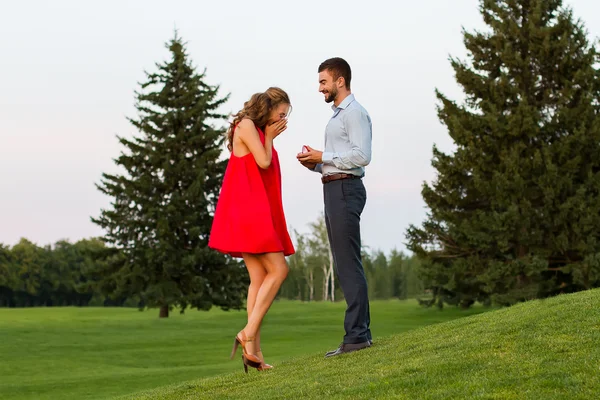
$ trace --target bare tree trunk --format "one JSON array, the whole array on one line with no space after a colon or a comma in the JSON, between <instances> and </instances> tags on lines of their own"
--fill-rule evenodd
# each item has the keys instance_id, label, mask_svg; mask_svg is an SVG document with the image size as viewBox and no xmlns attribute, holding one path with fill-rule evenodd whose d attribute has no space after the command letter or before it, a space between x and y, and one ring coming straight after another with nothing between
<instances>
[{"instance_id":1,"label":"bare tree trunk","mask_svg":"<svg viewBox=\"0 0 600 400\"><path fill-rule=\"evenodd\" d=\"M160 307L159 316L159 318L168 318L169 314L169 309L168 305L164 305Z\"/></svg>"},{"instance_id":2,"label":"bare tree trunk","mask_svg":"<svg viewBox=\"0 0 600 400\"><path fill-rule=\"evenodd\" d=\"M332 302L335 302L335 290L334 269L334 262L332 252L330 248L329 253L329 279L331 283L330 288L331 286L331 291L330 298Z\"/></svg>"},{"instance_id":3,"label":"bare tree trunk","mask_svg":"<svg viewBox=\"0 0 600 400\"><path fill-rule=\"evenodd\" d=\"M332 302L335 302L335 286L334 273L334 269L332 268L329 269L330 281L331 282L330 287L331 289L330 298Z\"/></svg>"},{"instance_id":4,"label":"bare tree trunk","mask_svg":"<svg viewBox=\"0 0 600 400\"><path fill-rule=\"evenodd\" d=\"M309 283L309 301L313 301L314 299L314 281L313 270L311 269L309 273L309 280L308 285Z\"/></svg>"},{"instance_id":5,"label":"bare tree trunk","mask_svg":"<svg viewBox=\"0 0 600 400\"><path fill-rule=\"evenodd\" d=\"M328 267L326 264L322 264L323 276L323 301L327 301L329 297L328 287L329 277L330 279L329 274Z\"/></svg>"}]
</instances>

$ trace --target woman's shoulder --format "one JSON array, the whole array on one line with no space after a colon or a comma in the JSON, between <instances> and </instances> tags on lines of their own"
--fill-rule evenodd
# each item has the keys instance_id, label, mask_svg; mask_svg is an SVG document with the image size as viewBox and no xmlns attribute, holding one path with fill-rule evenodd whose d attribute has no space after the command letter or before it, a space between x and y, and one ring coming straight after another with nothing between
<instances>
[{"instance_id":1,"label":"woman's shoulder","mask_svg":"<svg viewBox=\"0 0 600 400\"><path fill-rule=\"evenodd\" d=\"M238 124L237 127L239 129L239 133L242 135L246 135L248 134L252 135L254 134L258 134L258 129L252 120L247 118L243 118Z\"/></svg>"},{"instance_id":2,"label":"woman's shoulder","mask_svg":"<svg viewBox=\"0 0 600 400\"><path fill-rule=\"evenodd\" d=\"M238 127L245 129L256 129L256 127L254 123L251 119L247 118L243 118L238 124Z\"/></svg>"}]
</instances>

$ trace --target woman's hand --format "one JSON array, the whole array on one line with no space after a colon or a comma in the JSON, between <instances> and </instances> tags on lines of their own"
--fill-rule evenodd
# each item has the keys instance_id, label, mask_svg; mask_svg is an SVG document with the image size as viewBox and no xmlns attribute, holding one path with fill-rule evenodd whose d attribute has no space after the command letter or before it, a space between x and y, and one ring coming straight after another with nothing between
<instances>
[{"instance_id":1,"label":"woman's hand","mask_svg":"<svg viewBox=\"0 0 600 400\"><path fill-rule=\"evenodd\" d=\"M265 136L266 136L272 139L276 138L280 134L287 129L287 119L282 119L269 125L265 128Z\"/></svg>"}]
</instances>

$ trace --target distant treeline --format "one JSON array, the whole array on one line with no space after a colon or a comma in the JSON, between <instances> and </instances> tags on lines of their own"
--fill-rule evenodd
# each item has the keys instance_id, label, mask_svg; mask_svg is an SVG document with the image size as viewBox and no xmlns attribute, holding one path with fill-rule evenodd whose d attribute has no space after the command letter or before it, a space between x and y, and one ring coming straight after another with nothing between
<instances>
[{"instance_id":1,"label":"distant treeline","mask_svg":"<svg viewBox=\"0 0 600 400\"><path fill-rule=\"evenodd\" d=\"M100 239L81 240L73 244L67 241L59 241L55 245L41 247L25 239L12 247L0 244L0 307L72 306L140 306L139 298L110 298L99 293L88 272L93 271L97 265L106 261L115 251L106 247Z\"/></svg>"},{"instance_id":2,"label":"distant treeline","mask_svg":"<svg viewBox=\"0 0 600 400\"><path fill-rule=\"evenodd\" d=\"M65 240L41 247L26 239L11 247L0 243L0 307L81 306L116 306L143 307L145 302L139 297L131 294L115 298L97 279L97 271L102 270L119 251L108 247L98 237L71 243ZM328 243L319 241L319 232L314 230L309 234L296 236L298 253L289 259L290 273L279 294L279 298L294 299L306 301L333 300L342 301L344 296L335 281L331 282ZM370 252L365 248L363 259L369 286L370 299L408 298L423 294L423 285L417 277L418 261L394 250L387 256L381 251ZM315 229L323 228L321 220L313 225ZM245 269L241 268L238 273L246 274Z\"/></svg>"}]
</instances>

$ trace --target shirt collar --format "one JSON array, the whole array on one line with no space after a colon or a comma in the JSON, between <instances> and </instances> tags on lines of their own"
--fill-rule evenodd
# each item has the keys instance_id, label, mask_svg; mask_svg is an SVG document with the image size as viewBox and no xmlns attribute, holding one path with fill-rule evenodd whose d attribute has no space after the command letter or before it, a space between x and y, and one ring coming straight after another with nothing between
<instances>
[{"instance_id":1,"label":"shirt collar","mask_svg":"<svg viewBox=\"0 0 600 400\"><path fill-rule=\"evenodd\" d=\"M334 105L332 105L332 110L337 111L335 110L342 109L346 109L355 99L353 94L349 94L337 107Z\"/></svg>"}]
</instances>

